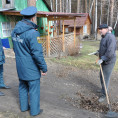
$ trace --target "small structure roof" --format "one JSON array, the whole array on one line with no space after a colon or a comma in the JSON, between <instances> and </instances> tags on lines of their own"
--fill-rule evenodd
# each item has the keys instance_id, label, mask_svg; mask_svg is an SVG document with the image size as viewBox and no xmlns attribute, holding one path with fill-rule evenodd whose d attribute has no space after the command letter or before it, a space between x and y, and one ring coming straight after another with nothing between
<instances>
[{"instance_id":1,"label":"small structure roof","mask_svg":"<svg viewBox=\"0 0 118 118\"><path fill-rule=\"evenodd\" d=\"M59 17L68 17L69 18L78 17L85 16L82 14L72 13L68 13L54 12L50 12L38 11L37 13L37 17L56 17L54 18ZM14 15L21 16L20 11L10 10L8 11L0 11L1 12L5 15Z\"/></svg>"},{"instance_id":2,"label":"small structure roof","mask_svg":"<svg viewBox=\"0 0 118 118\"><path fill-rule=\"evenodd\" d=\"M76 27L82 27L85 23L88 17L90 21L90 23L92 23L88 13L80 13L78 14L82 16L83 14L83 17L76 17L76 21L75 19L76 23ZM65 19L64 24L69 26L70 27L74 27L73 23L74 25L74 21L72 20L66 20Z\"/></svg>"},{"instance_id":3,"label":"small structure roof","mask_svg":"<svg viewBox=\"0 0 118 118\"><path fill-rule=\"evenodd\" d=\"M0 12L5 11L12 10L16 8L0 8Z\"/></svg>"}]
</instances>

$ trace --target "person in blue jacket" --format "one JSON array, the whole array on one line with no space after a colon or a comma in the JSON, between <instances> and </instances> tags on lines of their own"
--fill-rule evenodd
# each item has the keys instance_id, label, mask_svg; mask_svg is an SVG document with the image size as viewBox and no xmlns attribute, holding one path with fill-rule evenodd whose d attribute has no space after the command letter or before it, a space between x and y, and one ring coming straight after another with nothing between
<instances>
[{"instance_id":1,"label":"person in blue jacket","mask_svg":"<svg viewBox=\"0 0 118 118\"><path fill-rule=\"evenodd\" d=\"M42 111L40 108L40 82L41 74L44 75L46 75L47 70L47 66L43 56L43 53L42 44L37 42L40 38L40 34L37 30L37 26L34 22L35 18L35 13L36 15L37 11L36 7L31 6L24 9L19 13L22 15L23 15L23 19L17 23L12 33L13 49L15 53L16 62L16 66L19 79L19 94L20 108L22 112L26 111L30 109L30 112L31 116L34 116L39 114L43 112Z\"/></svg>"},{"instance_id":2,"label":"person in blue jacket","mask_svg":"<svg viewBox=\"0 0 118 118\"><path fill-rule=\"evenodd\" d=\"M3 65L5 62L5 57L3 48L2 43L0 38L0 88L3 89L1 88L5 89L9 89L11 87L9 87L4 84L3 73ZM0 96L3 96L5 94L1 92L0 91Z\"/></svg>"},{"instance_id":3,"label":"person in blue jacket","mask_svg":"<svg viewBox=\"0 0 118 118\"><path fill-rule=\"evenodd\" d=\"M98 53L99 51L99 59L97 63L100 64L101 64L104 76L106 87L108 91L109 81L110 83L110 77L113 69L115 65L116 59L116 40L115 36L111 33L108 32L108 28L107 24L101 24L98 29L99 29L99 30L101 34L102 40L101 38L100 45ZM100 98L99 97L99 102L100 102L104 101L106 96L105 89L103 82L103 80L102 75L100 70L100 80L102 88L101 91L102 94Z\"/></svg>"}]
</instances>

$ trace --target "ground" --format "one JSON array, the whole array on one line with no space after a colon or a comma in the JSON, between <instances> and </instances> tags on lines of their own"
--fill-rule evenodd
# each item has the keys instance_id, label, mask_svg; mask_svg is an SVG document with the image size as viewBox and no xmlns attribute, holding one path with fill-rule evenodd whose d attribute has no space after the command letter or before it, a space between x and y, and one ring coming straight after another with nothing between
<instances>
[{"instance_id":1,"label":"ground","mask_svg":"<svg viewBox=\"0 0 118 118\"><path fill-rule=\"evenodd\" d=\"M46 59L46 60L48 67L48 71L47 75L41 78L41 86L40 101L41 109L43 109L43 114L33 117L36 118L88 118L105 118L105 114L108 109L107 106L107 102L105 101L101 104L97 101L100 95L97 92L98 89L100 89L99 75L99 71L93 70L89 70L79 69L75 67L60 64L53 62L49 59ZM0 96L0 118L32 118L29 113L29 111L25 112L21 112L19 108L18 89L18 79L17 75L15 62L14 55L11 50L7 50L5 51L6 57L6 62L4 65L4 76L5 84L10 86L12 88L8 90L2 89L0 89L0 91L5 92L5 96ZM112 106L112 110L117 111L118 113L118 96L117 92L118 88L118 79L117 81L118 74L117 72L113 72L109 89L109 93L110 99Z\"/></svg>"}]
</instances>

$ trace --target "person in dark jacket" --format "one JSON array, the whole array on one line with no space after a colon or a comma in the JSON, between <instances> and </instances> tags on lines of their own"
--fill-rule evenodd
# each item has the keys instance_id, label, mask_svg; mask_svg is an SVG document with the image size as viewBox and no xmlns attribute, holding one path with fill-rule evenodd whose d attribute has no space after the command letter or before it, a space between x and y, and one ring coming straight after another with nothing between
<instances>
[{"instance_id":1,"label":"person in dark jacket","mask_svg":"<svg viewBox=\"0 0 118 118\"><path fill-rule=\"evenodd\" d=\"M37 25L34 23L35 15L37 12L37 11L36 7L31 6L24 9L19 13L24 16L23 20L19 21L16 25L12 33L13 48L15 53L17 71L19 79L19 92L20 108L22 112L26 111L30 109L30 113L32 117L33 116L40 114L42 111L40 108L40 80L41 74L44 75L46 75L47 70L47 66L43 56L43 53L42 44L38 42L40 35L38 31L35 29L37 29Z\"/></svg>"},{"instance_id":2,"label":"person in dark jacket","mask_svg":"<svg viewBox=\"0 0 118 118\"><path fill-rule=\"evenodd\" d=\"M9 89L10 87L5 85L4 83L3 74L3 65L5 62L5 57L3 48L2 43L0 38L0 88L3 89ZM5 94L1 92L0 91L0 96L3 96Z\"/></svg>"},{"instance_id":3,"label":"person in dark jacket","mask_svg":"<svg viewBox=\"0 0 118 118\"><path fill-rule=\"evenodd\" d=\"M116 61L116 40L115 36L111 33L108 32L108 28L107 24L103 24L99 26L99 30L101 34L102 39L101 40L99 50L99 59L97 63L100 64L101 64L103 71L105 82L107 90L108 90L109 83L110 81L110 77ZM99 102L100 102L104 101L105 97L106 97L105 90L102 77L101 72L100 70L100 79L102 88L101 92L102 94L100 98L99 97Z\"/></svg>"}]
</instances>

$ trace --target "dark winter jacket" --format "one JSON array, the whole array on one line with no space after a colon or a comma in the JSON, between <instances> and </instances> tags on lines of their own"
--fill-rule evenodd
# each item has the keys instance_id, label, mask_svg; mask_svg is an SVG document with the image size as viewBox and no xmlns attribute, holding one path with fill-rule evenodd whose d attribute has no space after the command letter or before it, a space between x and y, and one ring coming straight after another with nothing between
<instances>
[{"instance_id":1,"label":"dark winter jacket","mask_svg":"<svg viewBox=\"0 0 118 118\"><path fill-rule=\"evenodd\" d=\"M107 64L112 63L116 61L116 39L114 35L110 33L106 33L106 34L104 37L103 35L100 43L99 54L99 58L103 60L103 64Z\"/></svg>"},{"instance_id":2,"label":"dark winter jacket","mask_svg":"<svg viewBox=\"0 0 118 118\"><path fill-rule=\"evenodd\" d=\"M13 47L15 54L16 59L16 63L17 71L19 79L24 80L35 80L40 78L41 76L41 72L39 71L46 72L47 72L47 66L44 59L43 54L42 44L38 43L39 36L40 36L39 32L35 30L37 27L38 26L29 20L25 19L22 19L24 20L18 22L13 31L12 34Z\"/></svg>"}]
</instances>

